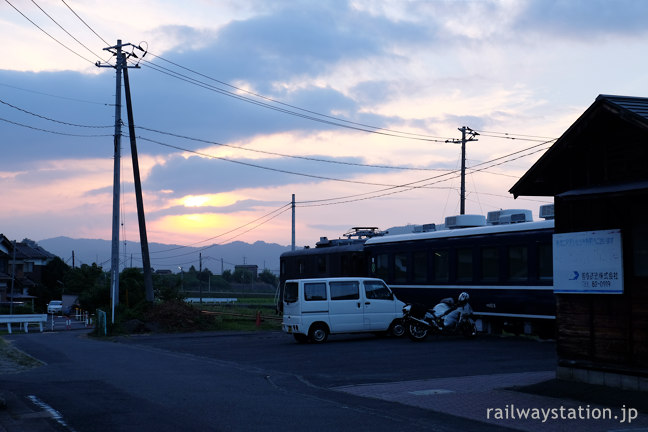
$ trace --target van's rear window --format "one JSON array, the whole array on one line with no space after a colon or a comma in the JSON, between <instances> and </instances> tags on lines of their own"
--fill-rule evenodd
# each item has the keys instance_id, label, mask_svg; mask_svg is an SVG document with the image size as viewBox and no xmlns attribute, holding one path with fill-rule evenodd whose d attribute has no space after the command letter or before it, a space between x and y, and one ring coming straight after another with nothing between
<instances>
[{"instance_id":1,"label":"van's rear window","mask_svg":"<svg viewBox=\"0 0 648 432\"><path fill-rule=\"evenodd\" d=\"M298 299L298 283L294 282L287 282L285 283L284 292L284 301L287 303L292 303L297 301Z\"/></svg>"}]
</instances>

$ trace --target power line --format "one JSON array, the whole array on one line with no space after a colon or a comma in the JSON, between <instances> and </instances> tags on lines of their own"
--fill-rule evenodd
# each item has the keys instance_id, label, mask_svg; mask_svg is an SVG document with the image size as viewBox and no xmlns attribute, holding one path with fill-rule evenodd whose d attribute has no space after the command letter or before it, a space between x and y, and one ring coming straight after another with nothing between
<instances>
[{"instance_id":1,"label":"power line","mask_svg":"<svg viewBox=\"0 0 648 432\"><path fill-rule=\"evenodd\" d=\"M426 138L426 139L433 138L445 142L446 138L441 137L395 130L351 121L337 117L324 114L276 100L276 99L232 85L228 83L214 78L178 64L153 53L149 52L152 56L185 70L236 90L267 101L311 114L336 121L371 129L379 130L404 135L409 135L413 137Z\"/></svg>"},{"instance_id":2,"label":"power line","mask_svg":"<svg viewBox=\"0 0 648 432\"><path fill-rule=\"evenodd\" d=\"M46 31L29 18L8 0L4 0L15 10L33 25L38 28L38 29L49 37L67 50L81 58L86 61L92 64L96 63L73 50L61 42Z\"/></svg>"},{"instance_id":3,"label":"power line","mask_svg":"<svg viewBox=\"0 0 648 432\"><path fill-rule=\"evenodd\" d=\"M80 45L93 55L96 55L93 51L75 37L69 32L61 25L50 15L39 5L34 1L36 0L31 0L34 5L39 9L52 21L62 30L78 43Z\"/></svg>"},{"instance_id":4,"label":"power line","mask_svg":"<svg viewBox=\"0 0 648 432\"><path fill-rule=\"evenodd\" d=\"M107 125L103 126L99 125L87 125L71 123L58 120L47 117L30 111L19 107L9 103L1 99L0 98L0 103L27 114L49 121L64 125L77 127L88 128L111 128L115 125Z\"/></svg>"},{"instance_id":5,"label":"power line","mask_svg":"<svg viewBox=\"0 0 648 432\"><path fill-rule=\"evenodd\" d=\"M203 143L231 148L246 151L270 155L297 159L311 161L343 165L363 167L387 169L417 171L450 171L450 169L444 169L422 168L395 166L385 165L367 164L339 161L302 156L284 154L284 153L273 152L226 144L208 140L158 130L142 126L136 126L136 128L165 135Z\"/></svg>"},{"instance_id":6,"label":"power line","mask_svg":"<svg viewBox=\"0 0 648 432\"><path fill-rule=\"evenodd\" d=\"M441 171L454 172L454 169L424 168L408 167L357 163L293 155L248 148L244 147L221 143L214 141L182 135L142 126L136 126L136 128L160 134L202 143L226 147L245 151L303 160L342 165L364 167L386 169L414 171ZM70 126L88 128L111 128L115 125L86 125L67 122L51 118L22 108L0 99L0 103L27 114L49 121ZM177 149L188 152L192 152L192 150L177 147ZM35 129L52 133L58 133L43 129L33 128ZM493 174L508 176L506 174L500 173L490 173ZM22 126L32 128L31 126L15 123ZM150 140L161 145L166 145L166 144ZM525 149L520 151L527 151Z\"/></svg>"},{"instance_id":7,"label":"power line","mask_svg":"<svg viewBox=\"0 0 648 432\"><path fill-rule=\"evenodd\" d=\"M385 135L411 139L418 139L427 141L444 143L453 141L453 139L423 134L414 133L389 129L348 120L292 105L278 100L228 83L217 79L147 51L150 55L184 70L233 89L250 95L268 102L306 113L311 115L303 115L287 109L280 109L275 106L257 101L218 87L213 86L204 82L156 64L146 60L142 60L147 65L157 71L185 81L237 99L288 114L312 120L343 127L349 127L346 125L354 125L353 129L374 133L379 133L383 130ZM530 135L492 132L485 132L489 137L513 139L527 141L539 141L533 138L549 138ZM309 116L313 115L331 120L333 123Z\"/></svg>"},{"instance_id":8,"label":"power line","mask_svg":"<svg viewBox=\"0 0 648 432\"><path fill-rule=\"evenodd\" d=\"M138 126L138 129L141 129L170 136L211 144L255 152L278 156L320 162L365 167L401 170L424 171L446 171L451 174L455 171L447 168L447 170L426 168L415 168L391 166L364 164L298 156L241 147L216 142L162 131L146 127ZM215 156L180 147L143 137L141 139L186 152L195 153L201 156L213 158L258 168L281 172L289 174L300 175L327 180L340 181L378 186L391 186L382 184L331 178L275 169L258 165ZM67 122L44 116L16 106L0 99L0 103L27 114L49 121L69 126L91 128L112 128L114 125L86 125ZM55 134L74 136L85 136L89 137L102 136L112 136L110 135L84 135L64 133L35 127L1 118L0 119L9 123L32 129ZM391 187L403 187L402 185ZM529 149L524 149L520 151L526 151Z\"/></svg>"},{"instance_id":9,"label":"power line","mask_svg":"<svg viewBox=\"0 0 648 432\"><path fill-rule=\"evenodd\" d=\"M222 241L220 244L224 244L249 232L269 222L287 211L291 209L289 204L285 205L278 210L268 213L271 214L278 211L278 213L264 221L252 227L247 230L240 233L227 239ZM196 250L176 255L165 257L160 257L156 258L157 261L181 257L194 254L197 252L201 252L207 250L212 247L217 245L210 245ZM266 217L267 215L246 224L234 230L229 231L228 233L235 231L239 229ZM221 236L227 234L227 233L219 235ZM220 236L216 236L215 238Z\"/></svg>"},{"instance_id":10,"label":"power line","mask_svg":"<svg viewBox=\"0 0 648 432\"><path fill-rule=\"evenodd\" d=\"M0 86L2 86L19 90L26 92L37 94L59 99L90 104L93 104L107 106L115 106L110 103L105 103L85 100L57 95L41 92L36 91L2 83L0 83Z\"/></svg>"},{"instance_id":11,"label":"power line","mask_svg":"<svg viewBox=\"0 0 648 432\"><path fill-rule=\"evenodd\" d=\"M258 218L238 227L221 234L187 245L178 246L173 248L152 252L150 254L169 252L175 250L184 248L191 247L198 244L213 240L236 231L265 218L291 205L291 203L288 203Z\"/></svg>"},{"instance_id":12,"label":"power line","mask_svg":"<svg viewBox=\"0 0 648 432\"><path fill-rule=\"evenodd\" d=\"M354 130L381 135L429 142L446 143L449 139L436 139L402 135L396 132L385 132L378 129L374 130L357 126L350 124L345 124L322 118L318 118L314 116L293 111L266 103L267 102L257 101L222 89L201 81L152 63L146 60L142 59L143 65L151 68L156 71L173 77L205 89L242 101L283 113L321 123Z\"/></svg>"},{"instance_id":13,"label":"power line","mask_svg":"<svg viewBox=\"0 0 648 432\"><path fill-rule=\"evenodd\" d=\"M294 175L322 180L334 181L339 182L366 185L372 186L393 187L399 187L399 186L377 183L335 178L298 172L275 168L265 166L217 156L206 153L188 149L178 146L166 143L141 136L137 136L138 139L154 143L159 145L194 154L207 158L221 160L245 166L281 173Z\"/></svg>"},{"instance_id":14,"label":"power line","mask_svg":"<svg viewBox=\"0 0 648 432\"><path fill-rule=\"evenodd\" d=\"M109 43L90 27L64 0L61 0L64 5L89 29L107 46L112 45Z\"/></svg>"},{"instance_id":15,"label":"power line","mask_svg":"<svg viewBox=\"0 0 648 432\"><path fill-rule=\"evenodd\" d=\"M6 119L0 117L0 121L2 121L18 126L38 131L59 135L77 137L112 137L112 134L74 134L55 131L36 127L17 122Z\"/></svg>"},{"instance_id":16,"label":"power line","mask_svg":"<svg viewBox=\"0 0 648 432\"><path fill-rule=\"evenodd\" d=\"M510 133L508 132L494 132L490 131L474 130L482 135L486 136L516 140L516 139L520 140L524 140L526 138L536 138L542 140L554 140L557 138L542 136L530 135Z\"/></svg>"},{"instance_id":17,"label":"power line","mask_svg":"<svg viewBox=\"0 0 648 432\"><path fill-rule=\"evenodd\" d=\"M334 198L318 200L303 201L299 203L299 207L309 207L341 204L388 196L418 188L426 187L456 178L460 176L458 170L449 173L443 174L426 179L380 190L366 193ZM478 172L531 155L544 150L545 149L537 149L531 153L522 155L512 159L493 164L493 162L548 144L553 140L541 144L535 145L525 149L478 164L468 168L472 172ZM420 186L413 186L411 185L435 179L437 181ZM488 164L492 165L477 169L477 167ZM365 197L352 200L348 198ZM450 176L452 177L439 180L440 178ZM377 193L380 195L372 195ZM400 189L395 191L393 189Z\"/></svg>"}]
</instances>

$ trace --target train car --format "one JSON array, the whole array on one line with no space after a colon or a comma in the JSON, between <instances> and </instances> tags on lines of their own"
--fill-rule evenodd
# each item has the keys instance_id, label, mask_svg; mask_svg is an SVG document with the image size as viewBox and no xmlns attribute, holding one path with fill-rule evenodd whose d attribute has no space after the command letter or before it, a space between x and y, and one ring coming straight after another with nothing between
<instances>
[{"instance_id":1,"label":"train car","mask_svg":"<svg viewBox=\"0 0 648 432\"><path fill-rule=\"evenodd\" d=\"M456 298L463 291L470 293L471 305L487 331L496 331L505 326L513 328L517 332L548 332L555 326L555 301L553 291L552 235L555 229L551 209L544 207L541 212L547 219L535 222L531 221L530 210L490 212L487 219L482 216L466 215L447 218L445 229L431 232L384 236L367 240L364 246L368 268L367 275L384 279L402 301L433 305L446 296Z\"/></svg>"},{"instance_id":2,"label":"train car","mask_svg":"<svg viewBox=\"0 0 648 432\"><path fill-rule=\"evenodd\" d=\"M283 253L280 258L280 283L277 298L277 306L280 310L283 296L281 288L286 280L312 278L335 277L360 277L367 276L368 265L364 245L367 239L385 234L376 227L353 227L339 239L330 239L323 237L316 243L315 248L306 247L302 249Z\"/></svg>"}]
</instances>

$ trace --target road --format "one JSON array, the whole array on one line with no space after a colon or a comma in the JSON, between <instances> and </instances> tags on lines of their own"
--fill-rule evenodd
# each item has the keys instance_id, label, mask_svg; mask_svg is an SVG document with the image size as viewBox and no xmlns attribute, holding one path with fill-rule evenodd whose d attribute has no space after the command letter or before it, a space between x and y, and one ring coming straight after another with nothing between
<instances>
[{"instance_id":1,"label":"road","mask_svg":"<svg viewBox=\"0 0 648 432\"><path fill-rule=\"evenodd\" d=\"M415 343L407 339L377 338L371 335L333 337L324 345L298 344L290 337L277 332L241 333L207 333L133 336L108 340L95 340L86 336L84 331L12 334L5 339L47 364L26 372L0 376L0 388L23 398L29 397L61 414L55 423L58 430L77 432L98 431L257 431L261 430L302 431L393 431L508 430L503 427L393 402L359 396L336 390L339 386L519 372L547 371L555 369L555 344L519 338L480 337L474 340L451 338Z\"/></svg>"}]
</instances>

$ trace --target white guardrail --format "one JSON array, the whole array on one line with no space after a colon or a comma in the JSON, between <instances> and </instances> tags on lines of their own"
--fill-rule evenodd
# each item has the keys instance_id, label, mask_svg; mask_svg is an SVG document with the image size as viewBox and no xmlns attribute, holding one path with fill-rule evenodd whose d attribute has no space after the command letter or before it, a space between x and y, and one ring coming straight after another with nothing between
<instances>
[{"instance_id":1,"label":"white guardrail","mask_svg":"<svg viewBox=\"0 0 648 432\"><path fill-rule=\"evenodd\" d=\"M25 333L28 333L28 327L30 323L38 324L40 332L43 332L43 323L47 322L48 314L19 314L15 315L0 315L0 324L7 324L7 329L9 334L13 333L11 325L13 323L20 323L21 329L24 328Z\"/></svg>"}]
</instances>

